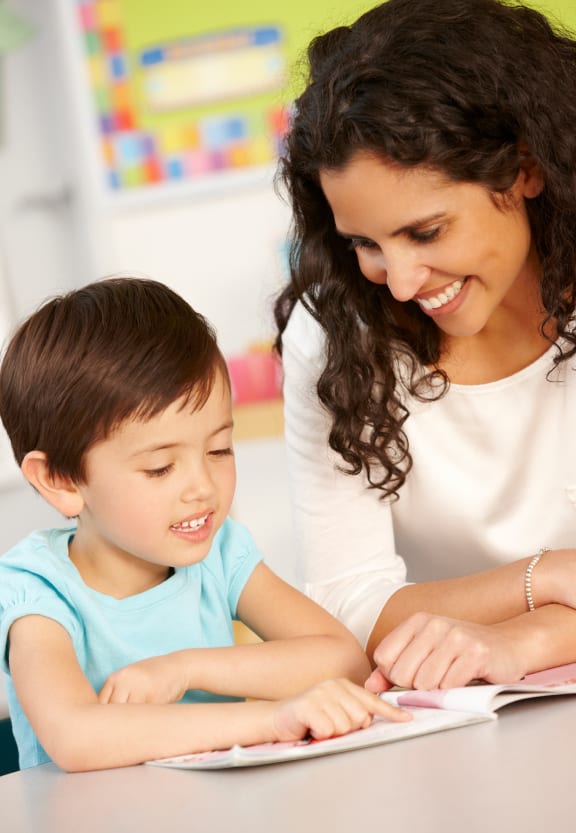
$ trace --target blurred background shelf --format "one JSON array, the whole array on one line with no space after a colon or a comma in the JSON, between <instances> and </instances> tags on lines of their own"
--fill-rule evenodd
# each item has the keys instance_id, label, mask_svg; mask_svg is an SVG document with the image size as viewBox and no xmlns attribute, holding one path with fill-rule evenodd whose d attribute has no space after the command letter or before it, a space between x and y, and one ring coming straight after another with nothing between
<instances>
[{"instance_id":1,"label":"blurred background shelf","mask_svg":"<svg viewBox=\"0 0 576 833\"><path fill-rule=\"evenodd\" d=\"M277 399L236 405L233 410L234 424L234 437L236 441L250 440L282 436L284 428L283 409L283 399Z\"/></svg>"}]
</instances>

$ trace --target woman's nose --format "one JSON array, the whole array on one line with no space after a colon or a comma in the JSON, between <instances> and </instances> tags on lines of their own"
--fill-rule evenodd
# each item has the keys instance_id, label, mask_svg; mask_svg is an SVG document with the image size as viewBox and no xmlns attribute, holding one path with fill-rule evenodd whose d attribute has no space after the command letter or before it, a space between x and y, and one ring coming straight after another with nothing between
<instances>
[{"instance_id":1,"label":"woman's nose","mask_svg":"<svg viewBox=\"0 0 576 833\"><path fill-rule=\"evenodd\" d=\"M364 257L360 263L361 270L367 279L375 283L387 285L392 295L397 301L404 302L411 300L422 288L429 279L431 272L430 267L422 265L413 253L394 253L386 252L381 249L376 252L370 252L369 257Z\"/></svg>"},{"instance_id":2,"label":"woman's nose","mask_svg":"<svg viewBox=\"0 0 576 833\"><path fill-rule=\"evenodd\" d=\"M386 283L393 297L400 302L406 302L414 298L425 285L429 279L431 272L430 267L415 262L409 258L389 260L386 264Z\"/></svg>"}]
</instances>

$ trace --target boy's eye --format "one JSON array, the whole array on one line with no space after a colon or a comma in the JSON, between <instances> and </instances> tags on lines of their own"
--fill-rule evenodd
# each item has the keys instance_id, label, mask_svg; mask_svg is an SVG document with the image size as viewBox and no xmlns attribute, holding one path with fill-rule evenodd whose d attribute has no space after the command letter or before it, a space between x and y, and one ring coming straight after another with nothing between
<instances>
[{"instance_id":1,"label":"boy's eye","mask_svg":"<svg viewBox=\"0 0 576 833\"><path fill-rule=\"evenodd\" d=\"M227 447L220 449L216 449L209 452L210 456L217 457L225 457L233 455L233 451L232 447Z\"/></svg>"},{"instance_id":2,"label":"boy's eye","mask_svg":"<svg viewBox=\"0 0 576 833\"><path fill-rule=\"evenodd\" d=\"M163 467L155 469L145 470L146 476L151 478L164 476L170 472L172 468L172 465L168 465Z\"/></svg>"}]
</instances>

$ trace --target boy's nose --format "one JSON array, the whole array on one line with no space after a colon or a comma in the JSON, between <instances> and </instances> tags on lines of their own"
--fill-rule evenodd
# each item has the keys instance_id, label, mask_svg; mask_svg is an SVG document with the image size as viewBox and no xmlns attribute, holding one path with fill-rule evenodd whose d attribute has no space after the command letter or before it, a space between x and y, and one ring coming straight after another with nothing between
<instances>
[{"instance_id":1,"label":"boy's nose","mask_svg":"<svg viewBox=\"0 0 576 833\"><path fill-rule=\"evenodd\" d=\"M184 502L191 502L197 500L205 500L211 497L214 491L214 485L209 473L204 466L197 466L190 472L186 483L183 488L181 497Z\"/></svg>"}]
</instances>

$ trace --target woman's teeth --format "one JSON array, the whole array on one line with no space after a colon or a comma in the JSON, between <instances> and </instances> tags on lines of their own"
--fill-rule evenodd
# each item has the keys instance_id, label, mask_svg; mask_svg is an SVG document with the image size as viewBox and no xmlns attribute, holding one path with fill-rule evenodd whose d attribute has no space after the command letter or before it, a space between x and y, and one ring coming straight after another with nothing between
<instances>
[{"instance_id":1,"label":"woman's teeth","mask_svg":"<svg viewBox=\"0 0 576 833\"><path fill-rule=\"evenodd\" d=\"M417 298L415 299L422 309L429 310L441 308L459 294L464 284L464 280L455 280L452 284L445 288L438 295L425 298Z\"/></svg>"},{"instance_id":2,"label":"woman's teeth","mask_svg":"<svg viewBox=\"0 0 576 833\"><path fill-rule=\"evenodd\" d=\"M203 526L206 522L208 518L208 513L204 516L193 520L179 522L172 525L171 528L175 530L188 530L193 531L197 530Z\"/></svg>"}]
</instances>

